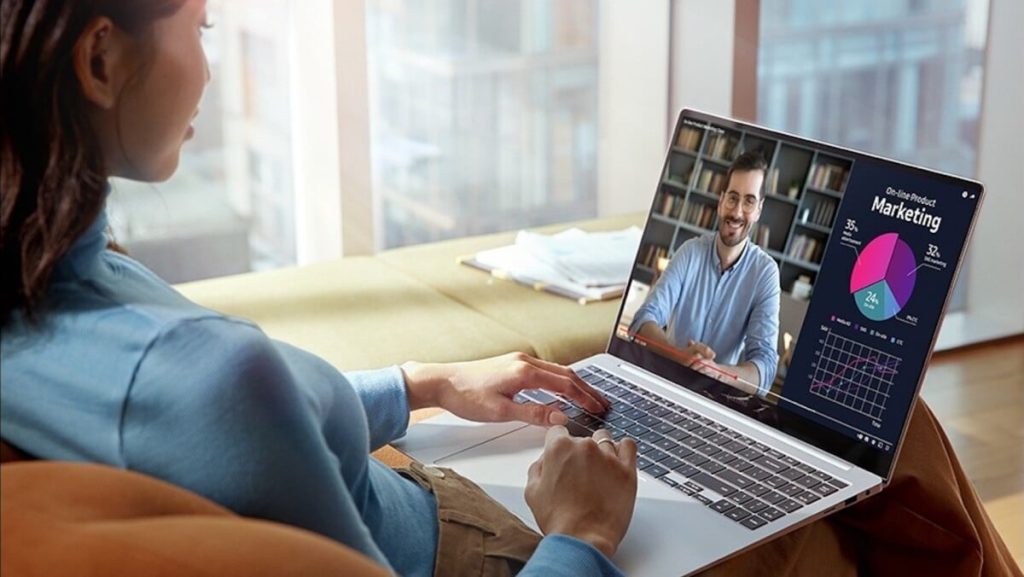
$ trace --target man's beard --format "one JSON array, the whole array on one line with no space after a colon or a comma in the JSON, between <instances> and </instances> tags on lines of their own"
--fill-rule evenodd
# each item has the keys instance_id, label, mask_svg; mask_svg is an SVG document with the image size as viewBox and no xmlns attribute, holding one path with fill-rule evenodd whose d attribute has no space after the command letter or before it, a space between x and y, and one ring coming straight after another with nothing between
<instances>
[{"instance_id":1,"label":"man's beard","mask_svg":"<svg viewBox=\"0 0 1024 577\"><path fill-rule=\"evenodd\" d=\"M719 229L719 237L722 243L728 247L733 247L743 242L747 238L749 231L750 223L744 219L738 219L726 218L720 220ZM736 229L730 228L729 221L737 222L741 225Z\"/></svg>"}]
</instances>

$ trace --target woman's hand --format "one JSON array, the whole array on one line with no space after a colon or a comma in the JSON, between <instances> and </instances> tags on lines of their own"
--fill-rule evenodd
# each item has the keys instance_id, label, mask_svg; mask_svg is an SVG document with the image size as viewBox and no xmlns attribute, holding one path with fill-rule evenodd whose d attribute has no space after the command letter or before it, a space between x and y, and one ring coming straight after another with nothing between
<instances>
[{"instance_id":1,"label":"woman's hand","mask_svg":"<svg viewBox=\"0 0 1024 577\"><path fill-rule=\"evenodd\" d=\"M608 402L594 389L570 369L561 365L540 360L522 353L512 353L478 361L442 364L405 363L402 367L406 382L411 410L435 406L443 408L462 418L484 422L498 422L516 420L543 426L558 425L567 423L566 416L554 407L532 403L517 403L512 399L520 390L542 388L571 399L590 412L601 413L608 409Z\"/></svg>"},{"instance_id":2,"label":"woman's hand","mask_svg":"<svg viewBox=\"0 0 1024 577\"><path fill-rule=\"evenodd\" d=\"M627 438L615 443L607 431L599 430L590 438L572 438L564 427L552 427L547 434L544 453L530 468L525 497L543 534L559 533L569 535L590 543L611 559L629 526L633 512L637 489L637 447L633 440Z\"/></svg>"}]
</instances>

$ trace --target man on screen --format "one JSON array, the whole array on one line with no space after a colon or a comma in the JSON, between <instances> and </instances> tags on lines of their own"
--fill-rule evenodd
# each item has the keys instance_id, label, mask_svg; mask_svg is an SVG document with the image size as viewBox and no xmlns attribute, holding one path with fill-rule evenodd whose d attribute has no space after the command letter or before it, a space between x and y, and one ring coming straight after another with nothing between
<instances>
[{"instance_id":1,"label":"man on screen","mask_svg":"<svg viewBox=\"0 0 1024 577\"><path fill-rule=\"evenodd\" d=\"M776 348L779 326L780 284L777 264L767 253L749 240L751 227L760 217L764 201L762 189L767 163L756 151L740 154L728 170L725 189L718 202L718 231L687 240L677 250L645 301L636 313L630 330L637 338L659 352L677 359L687 366L746 392L764 396L770 388L777 369L779 355Z\"/></svg>"}]
</instances>

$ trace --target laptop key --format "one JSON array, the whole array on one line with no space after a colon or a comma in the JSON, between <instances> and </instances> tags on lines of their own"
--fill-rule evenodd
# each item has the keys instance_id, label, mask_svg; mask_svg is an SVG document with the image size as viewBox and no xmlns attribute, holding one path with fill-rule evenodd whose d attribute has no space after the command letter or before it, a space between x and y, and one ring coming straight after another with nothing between
<instances>
[{"instance_id":1,"label":"laptop key","mask_svg":"<svg viewBox=\"0 0 1024 577\"><path fill-rule=\"evenodd\" d=\"M810 490L823 496L827 496L833 494L839 490L827 483L822 483L814 487Z\"/></svg>"},{"instance_id":2,"label":"laptop key","mask_svg":"<svg viewBox=\"0 0 1024 577\"><path fill-rule=\"evenodd\" d=\"M775 489L779 492L787 496L791 497L804 491L804 489L797 485L791 483Z\"/></svg>"},{"instance_id":3,"label":"laptop key","mask_svg":"<svg viewBox=\"0 0 1024 577\"><path fill-rule=\"evenodd\" d=\"M832 480L832 477L826 473L822 471L815 470L810 474L821 481L828 481Z\"/></svg>"},{"instance_id":4,"label":"laptop key","mask_svg":"<svg viewBox=\"0 0 1024 577\"><path fill-rule=\"evenodd\" d=\"M773 521L779 519L786 514L782 511L773 507L769 507L759 512L758 514L769 521Z\"/></svg>"},{"instance_id":5,"label":"laptop key","mask_svg":"<svg viewBox=\"0 0 1024 577\"><path fill-rule=\"evenodd\" d=\"M737 460L738 458L737 456L731 453L723 451L715 455L715 459L724 464L729 464Z\"/></svg>"},{"instance_id":6,"label":"laptop key","mask_svg":"<svg viewBox=\"0 0 1024 577\"><path fill-rule=\"evenodd\" d=\"M705 472L713 475L721 471L725 470L725 466L717 462L713 461L708 462L703 464L697 467Z\"/></svg>"},{"instance_id":7,"label":"laptop key","mask_svg":"<svg viewBox=\"0 0 1024 577\"><path fill-rule=\"evenodd\" d=\"M779 475L788 479L792 481L799 478L804 474L794 467L783 471L779 473Z\"/></svg>"},{"instance_id":8,"label":"laptop key","mask_svg":"<svg viewBox=\"0 0 1024 577\"><path fill-rule=\"evenodd\" d=\"M725 443L726 444L732 441L728 436L723 433L717 433L708 439L708 442L715 444L715 445L724 447Z\"/></svg>"},{"instance_id":9,"label":"laptop key","mask_svg":"<svg viewBox=\"0 0 1024 577\"><path fill-rule=\"evenodd\" d=\"M674 427L664 435L667 437L681 442L683 440L690 437L689 433L681 429L680 429Z\"/></svg>"},{"instance_id":10,"label":"laptop key","mask_svg":"<svg viewBox=\"0 0 1024 577\"><path fill-rule=\"evenodd\" d=\"M710 459L698 453L692 453L684 457L683 456L683 461L693 466L698 467L708 462Z\"/></svg>"},{"instance_id":11,"label":"laptop key","mask_svg":"<svg viewBox=\"0 0 1024 577\"><path fill-rule=\"evenodd\" d=\"M836 488L841 489L848 487L848 483L846 483L838 479L834 478L827 482Z\"/></svg>"},{"instance_id":12,"label":"laptop key","mask_svg":"<svg viewBox=\"0 0 1024 577\"><path fill-rule=\"evenodd\" d=\"M663 467L658 464L654 464L654 465L644 470L648 474L656 478L660 477L665 474L669 472L669 470Z\"/></svg>"},{"instance_id":13,"label":"laptop key","mask_svg":"<svg viewBox=\"0 0 1024 577\"><path fill-rule=\"evenodd\" d=\"M768 504L759 500L753 499L744 504L744 508L753 513L757 513L763 510L768 508Z\"/></svg>"},{"instance_id":14,"label":"laptop key","mask_svg":"<svg viewBox=\"0 0 1024 577\"><path fill-rule=\"evenodd\" d=\"M739 507L734 507L734 508L726 512L725 516L735 521L741 521L745 519L750 516L750 513Z\"/></svg>"},{"instance_id":15,"label":"laptop key","mask_svg":"<svg viewBox=\"0 0 1024 577\"><path fill-rule=\"evenodd\" d=\"M819 480L814 477L810 475L806 475L798 479L793 482L804 487L808 489L812 488L817 485L821 484Z\"/></svg>"},{"instance_id":16,"label":"laptop key","mask_svg":"<svg viewBox=\"0 0 1024 577\"><path fill-rule=\"evenodd\" d=\"M754 530L762 527L767 524L767 521L763 519L756 515L751 515L741 521L740 520L740 524L749 529Z\"/></svg>"},{"instance_id":17,"label":"laptop key","mask_svg":"<svg viewBox=\"0 0 1024 577\"><path fill-rule=\"evenodd\" d=\"M660 465L674 470L678 467L683 464L682 460L676 457L672 456L667 456L666 458L659 461Z\"/></svg>"},{"instance_id":18,"label":"laptop key","mask_svg":"<svg viewBox=\"0 0 1024 577\"><path fill-rule=\"evenodd\" d=\"M723 499L712 504L711 509L720 513L724 513L734 508L734 505L727 500Z\"/></svg>"},{"instance_id":19,"label":"laptop key","mask_svg":"<svg viewBox=\"0 0 1024 577\"><path fill-rule=\"evenodd\" d=\"M592 431L580 425L574 421L570 420L565 425L570 435L574 437L588 437L592 435Z\"/></svg>"},{"instance_id":20,"label":"laptop key","mask_svg":"<svg viewBox=\"0 0 1024 577\"><path fill-rule=\"evenodd\" d=\"M704 505L709 506L713 504L713 501L709 498L698 493L691 496L696 499Z\"/></svg>"},{"instance_id":21,"label":"laptop key","mask_svg":"<svg viewBox=\"0 0 1024 577\"><path fill-rule=\"evenodd\" d=\"M753 480L742 475L732 470L727 469L718 473L716 477L721 480L734 486L742 489L751 486L755 484Z\"/></svg>"},{"instance_id":22,"label":"laptop key","mask_svg":"<svg viewBox=\"0 0 1024 577\"><path fill-rule=\"evenodd\" d=\"M761 499L773 505L776 505L781 502L788 498L784 495L774 491L773 491L761 496Z\"/></svg>"},{"instance_id":23,"label":"laptop key","mask_svg":"<svg viewBox=\"0 0 1024 577\"><path fill-rule=\"evenodd\" d=\"M675 431L679 430L671 424L667 422L661 421L655 425L652 429L663 435Z\"/></svg>"},{"instance_id":24,"label":"laptop key","mask_svg":"<svg viewBox=\"0 0 1024 577\"><path fill-rule=\"evenodd\" d=\"M706 473L701 472L691 477L693 481L725 497L726 497L736 491L734 487L727 483L722 481L715 477Z\"/></svg>"},{"instance_id":25,"label":"laptop key","mask_svg":"<svg viewBox=\"0 0 1024 577\"><path fill-rule=\"evenodd\" d=\"M681 477L691 478L700 472L697 468L687 463L684 463L678 467L674 469Z\"/></svg>"},{"instance_id":26,"label":"laptop key","mask_svg":"<svg viewBox=\"0 0 1024 577\"><path fill-rule=\"evenodd\" d=\"M793 495L793 499L805 505L809 505L821 499L817 494L809 491L805 491L794 496Z\"/></svg>"},{"instance_id":27,"label":"laptop key","mask_svg":"<svg viewBox=\"0 0 1024 577\"><path fill-rule=\"evenodd\" d=\"M742 505L752 499L751 495L740 491L738 491L726 497L735 504Z\"/></svg>"},{"instance_id":28,"label":"laptop key","mask_svg":"<svg viewBox=\"0 0 1024 577\"><path fill-rule=\"evenodd\" d=\"M766 455L764 455L754 460L756 465L772 473L778 473L785 469L789 468L788 466Z\"/></svg>"},{"instance_id":29,"label":"laptop key","mask_svg":"<svg viewBox=\"0 0 1024 577\"><path fill-rule=\"evenodd\" d=\"M762 481L772 476L771 473L763 469L756 467L752 467L743 471L744 474L758 481Z\"/></svg>"},{"instance_id":30,"label":"laptop key","mask_svg":"<svg viewBox=\"0 0 1024 577\"><path fill-rule=\"evenodd\" d=\"M744 449L737 452L737 455L742 458L749 460L752 460L762 454L759 451L751 447L748 447Z\"/></svg>"},{"instance_id":31,"label":"laptop key","mask_svg":"<svg viewBox=\"0 0 1024 577\"><path fill-rule=\"evenodd\" d=\"M697 451L706 456L713 456L721 452L721 450L713 445L709 444L704 444L696 448Z\"/></svg>"},{"instance_id":32,"label":"laptop key","mask_svg":"<svg viewBox=\"0 0 1024 577\"><path fill-rule=\"evenodd\" d=\"M764 480L763 483L773 488L777 488L785 485L789 483L789 481L783 477L778 476L774 476Z\"/></svg>"},{"instance_id":33,"label":"laptop key","mask_svg":"<svg viewBox=\"0 0 1024 577\"><path fill-rule=\"evenodd\" d=\"M756 496L760 496L770 491L770 488L766 486L759 483L755 483L755 484L749 487L745 490Z\"/></svg>"},{"instance_id":34,"label":"laptop key","mask_svg":"<svg viewBox=\"0 0 1024 577\"><path fill-rule=\"evenodd\" d=\"M681 459L683 459L693 454L695 452L690 449L686 447L680 446L676 446L669 452L673 455Z\"/></svg>"},{"instance_id":35,"label":"laptop key","mask_svg":"<svg viewBox=\"0 0 1024 577\"><path fill-rule=\"evenodd\" d=\"M775 505L777 507L787 513L791 513L801 508L804 506L800 503L791 499L787 499Z\"/></svg>"},{"instance_id":36,"label":"laptop key","mask_svg":"<svg viewBox=\"0 0 1024 577\"><path fill-rule=\"evenodd\" d=\"M651 444L655 444L664 438L659 434L655 432L650 430L646 430L645 432L641 433L638 437L639 440L645 441Z\"/></svg>"}]
</instances>

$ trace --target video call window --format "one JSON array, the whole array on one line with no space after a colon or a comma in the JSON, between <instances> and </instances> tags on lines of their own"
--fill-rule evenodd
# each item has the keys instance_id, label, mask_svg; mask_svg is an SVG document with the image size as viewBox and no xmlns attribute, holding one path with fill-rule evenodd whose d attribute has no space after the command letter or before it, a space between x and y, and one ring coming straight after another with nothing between
<instances>
[{"instance_id":1,"label":"video call window","mask_svg":"<svg viewBox=\"0 0 1024 577\"><path fill-rule=\"evenodd\" d=\"M645 366L652 354L675 367L662 376L780 429L810 420L883 453L896 444L929 350L973 216L980 191L959 190L963 183L877 158L739 123L710 121L684 114L677 126L651 210L617 324L611 352Z\"/></svg>"}]
</instances>

